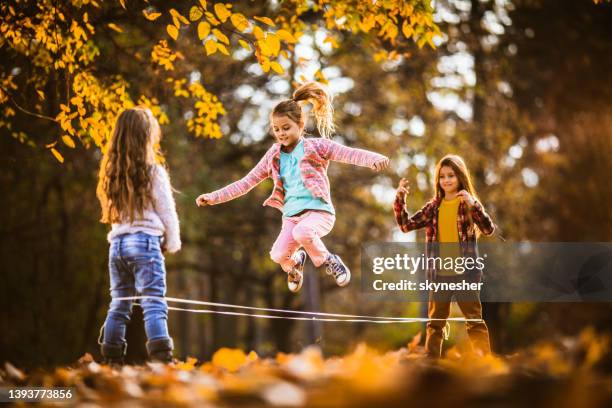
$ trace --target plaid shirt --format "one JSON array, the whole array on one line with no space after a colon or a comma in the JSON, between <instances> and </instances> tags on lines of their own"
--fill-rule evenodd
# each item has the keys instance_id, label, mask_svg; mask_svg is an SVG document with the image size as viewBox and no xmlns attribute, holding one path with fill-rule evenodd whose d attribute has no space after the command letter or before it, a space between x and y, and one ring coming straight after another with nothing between
<instances>
[{"instance_id":1,"label":"plaid shirt","mask_svg":"<svg viewBox=\"0 0 612 408\"><path fill-rule=\"evenodd\" d=\"M402 195L397 194L393 205L396 221L401 231L406 233L410 231L425 228L426 236L426 257L437 257L439 253L438 238L438 215L441 199L434 198L428 202L418 211L411 216L407 213ZM474 258L478 256L476 226L485 235L492 235L495 227L490 217L478 201L470 208L463 200L459 205L457 217L457 227L462 257L470 257ZM427 270L429 278L434 278L436 274L435 267ZM481 270L475 269L478 277L482 274Z\"/></svg>"},{"instance_id":2,"label":"plaid shirt","mask_svg":"<svg viewBox=\"0 0 612 408\"><path fill-rule=\"evenodd\" d=\"M304 138L304 155L299 164L302 180L305 186L314 197L318 197L331 204L330 184L327 175L327 169L330 161L334 161L371 168L376 162L386 158L386 156L365 150L344 146L325 138ZM245 194L269 177L273 179L274 185L272 193L262 204L282 210L284 202L284 189L280 175L280 151L281 145L276 142L265 154L256 166L243 178L225 187L205 195L209 203L213 205L228 201Z\"/></svg>"}]
</instances>

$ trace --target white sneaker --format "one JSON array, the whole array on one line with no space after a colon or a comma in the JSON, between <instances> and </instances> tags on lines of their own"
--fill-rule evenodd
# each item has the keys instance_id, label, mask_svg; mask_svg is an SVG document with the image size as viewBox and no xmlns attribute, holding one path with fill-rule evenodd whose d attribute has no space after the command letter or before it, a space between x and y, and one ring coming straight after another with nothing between
<instances>
[{"instance_id":1,"label":"white sneaker","mask_svg":"<svg viewBox=\"0 0 612 408\"><path fill-rule=\"evenodd\" d=\"M325 263L326 269L326 273L333 276L338 286L343 287L349 284L351 277L350 269L346 266L338 255L332 254L330 253Z\"/></svg>"},{"instance_id":2,"label":"white sneaker","mask_svg":"<svg viewBox=\"0 0 612 408\"><path fill-rule=\"evenodd\" d=\"M294 293L298 292L301 288L303 283L303 271L307 255L304 250L298 250L295 255L297 262L292 271L288 273L287 280L287 284L290 291Z\"/></svg>"}]
</instances>

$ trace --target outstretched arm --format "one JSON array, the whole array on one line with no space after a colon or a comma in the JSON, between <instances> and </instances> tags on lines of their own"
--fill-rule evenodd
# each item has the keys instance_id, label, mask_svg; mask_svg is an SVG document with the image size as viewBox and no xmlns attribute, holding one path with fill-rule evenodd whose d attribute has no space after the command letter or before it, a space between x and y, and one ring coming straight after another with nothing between
<instances>
[{"instance_id":1,"label":"outstretched arm","mask_svg":"<svg viewBox=\"0 0 612 408\"><path fill-rule=\"evenodd\" d=\"M268 177L267 160L272 151L271 147L260 160L256 166L244 177L241 179L213 192L200 195L196 200L196 204L199 206L206 205L213 205L218 204L232 200L247 193Z\"/></svg>"},{"instance_id":2,"label":"outstretched arm","mask_svg":"<svg viewBox=\"0 0 612 408\"><path fill-rule=\"evenodd\" d=\"M343 163L372 168L377 171L379 171L387 167L389 163L389 159L385 156L381 154L362 149L348 147L327 139L322 139L324 150L323 156L331 160Z\"/></svg>"}]
</instances>

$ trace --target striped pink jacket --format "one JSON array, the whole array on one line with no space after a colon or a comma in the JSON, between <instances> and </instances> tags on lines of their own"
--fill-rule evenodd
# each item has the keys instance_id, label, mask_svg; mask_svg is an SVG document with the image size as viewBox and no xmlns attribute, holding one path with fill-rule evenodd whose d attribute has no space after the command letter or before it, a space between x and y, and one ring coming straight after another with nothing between
<instances>
[{"instance_id":1,"label":"striped pink jacket","mask_svg":"<svg viewBox=\"0 0 612 408\"><path fill-rule=\"evenodd\" d=\"M304 155L299 164L304 185L310 191L314 197L318 197L331 204L330 184L327 175L327 170L330 160L366 167L370 167L387 156L361 149L347 147L327 139L321 138L304 138ZM275 143L265 154L256 166L243 178L225 187L204 195L208 202L213 205L229 201L245 194L269 177L274 181L274 188L269 198L265 200L263 204L282 210L284 202L284 190L280 175L280 143Z\"/></svg>"}]
</instances>

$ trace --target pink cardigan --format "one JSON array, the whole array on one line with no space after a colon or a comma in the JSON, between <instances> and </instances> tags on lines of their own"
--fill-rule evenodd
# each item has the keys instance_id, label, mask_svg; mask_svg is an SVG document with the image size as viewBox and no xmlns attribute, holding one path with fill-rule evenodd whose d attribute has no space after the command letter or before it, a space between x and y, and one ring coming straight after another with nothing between
<instances>
[{"instance_id":1,"label":"pink cardigan","mask_svg":"<svg viewBox=\"0 0 612 408\"><path fill-rule=\"evenodd\" d=\"M366 167L373 167L374 163L387 158L387 156L361 149L347 147L328 139L320 138L304 138L304 155L299 164L303 181L306 188L312 193L314 197L318 197L331 204L330 184L327 175L327 170L330 160ZM284 200L284 190L280 175L280 143L274 143L255 167L243 178L225 187L204 195L209 204L213 205L229 201L245 194L270 176L274 182L274 188L269 198L264 201L263 206L269 205L282 211Z\"/></svg>"}]
</instances>

